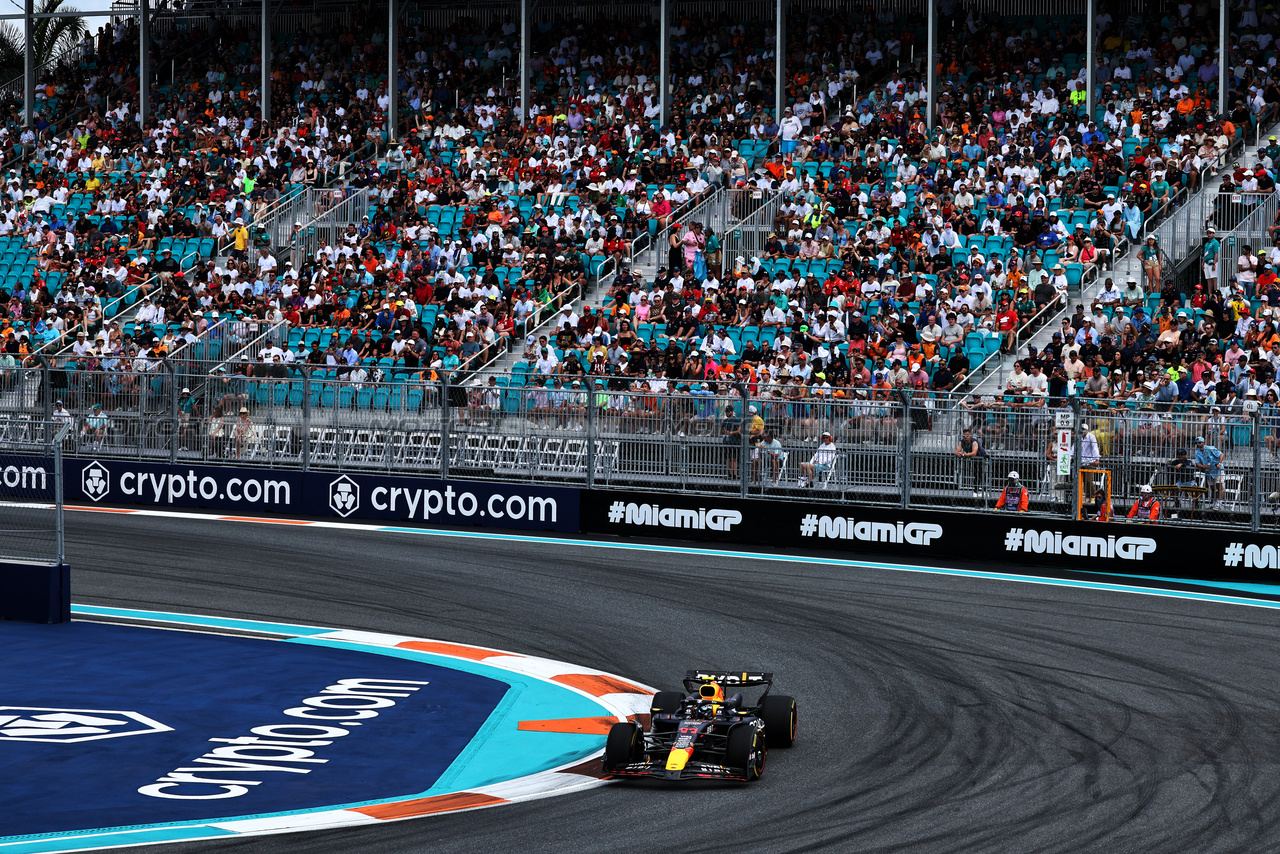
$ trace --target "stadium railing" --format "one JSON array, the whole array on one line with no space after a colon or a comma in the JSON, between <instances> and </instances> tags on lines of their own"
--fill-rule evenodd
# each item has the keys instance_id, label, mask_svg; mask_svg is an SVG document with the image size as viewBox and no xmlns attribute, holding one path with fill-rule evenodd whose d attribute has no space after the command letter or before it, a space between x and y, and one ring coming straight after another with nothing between
<instances>
[{"instance_id":1,"label":"stadium railing","mask_svg":"<svg viewBox=\"0 0 1280 854\"><path fill-rule=\"evenodd\" d=\"M0 451L33 440L31 431L49 421L55 394L74 418L67 453L148 461L356 471L594 486L624 486L712 495L795 497L908 508L991 509L1012 470L1030 494L1030 514L1061 518L1075 515L1078 469L1108 471L1113 510L1122 515L1146 484L1165 498L1165 516L1183 524L1256 529L1280 523L1280 411L1243 407L1223 413L1199 405L1005 393L997 396L893 388L815 392L797 384L766 388L721 383L717 394L680 381L661 393L594 376L536 377L473 373L464 383L435 372L377 366L358 379L345 370L298 365L254 366L267 376L247 376L178 354L112 372L69 371L49 363L4 375L10 411L0 414ZM1173 465L1181 448L1194 457L1196 436L1221 451L1221 471L1186 471ZM966 427L983 447L978 457L962 458L956 451ZM82 430L97 403L107 423L101 437ZM802 463L819 463L811 486L798 485ZM819 452L822 434L831 433L836 451ZM776 438L777 446L757 445L760 432ZM1060 469L1059 447L1070 465Z\"/></svg>"}]
</instances>

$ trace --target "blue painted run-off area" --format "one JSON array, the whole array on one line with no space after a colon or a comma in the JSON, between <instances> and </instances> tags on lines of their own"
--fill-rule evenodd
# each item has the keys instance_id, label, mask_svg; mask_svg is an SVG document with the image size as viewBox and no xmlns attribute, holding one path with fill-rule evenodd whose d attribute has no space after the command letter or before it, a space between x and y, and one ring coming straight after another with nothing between
<instances>
[{"instance_id":1,"label":"blue painted run-off area","mask_svg":"<svg viewBox=\"0 0 1280 854\"><path fill-rule=\"evenodd\" d=\"M86 622L42 626L0 622L0 706L22 707L0 710L0 837L214 819L414 796L432 789L504 701L510 685L496 679L411 658L324 646ZM205 775L209 777L261 781L239 796L213 800L172 800L141 795L138 790L218 748L232 746L209 739L236 739L261 726L333 725L283 714L343 679L407 680L430 683L382 708L327 745L308 747L319 762L252 760L244 750L229 761L307 769L307 773L245 769ZM100 710L102 720L118 722L111 712L134 712L172 729L76 742L14 740L13 734L38 737L40 725L60 734L75 726L116 732L120 725L40 720L41 710ZM192 793L226 791L211 785L189 784L166 791Z\"/></svg>"}]
</instances>

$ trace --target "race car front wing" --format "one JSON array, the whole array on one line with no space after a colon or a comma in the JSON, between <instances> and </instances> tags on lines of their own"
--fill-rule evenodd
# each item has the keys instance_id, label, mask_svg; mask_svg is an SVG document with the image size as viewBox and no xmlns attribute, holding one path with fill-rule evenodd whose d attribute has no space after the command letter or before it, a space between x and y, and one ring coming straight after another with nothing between
<instances>
[{"instance_id":1,"label":"race car front wing","mask_svg":"<svg viewBox=\"0 0 1280 854\"><path fill-rule=\"evenodd\" d=\"M697 760L688 761L681 770L667 770L665 760L648 760L650 761L632 763L612 770L608 773L613 777L634 778L645 778L670 780L715 779L727 780L750 781L746 769L737 769L718 764Z\"/></svg>"}]
</instances>

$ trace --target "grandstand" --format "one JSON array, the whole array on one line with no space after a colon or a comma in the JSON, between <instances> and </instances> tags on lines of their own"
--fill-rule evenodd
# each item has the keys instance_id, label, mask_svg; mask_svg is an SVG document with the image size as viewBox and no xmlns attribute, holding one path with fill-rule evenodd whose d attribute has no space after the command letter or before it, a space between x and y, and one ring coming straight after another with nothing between
<instances>
[{"instance_id":1,"label":"grandstand","mask_svg":"<svg viewBox=\"0 0 1280 854\"><path fill-rule=\"evenodd\" d=\"M1006 468L1041 468L1057 409L1103 425L1118 498L1169 475L1158 462L1212 426L1235 488L1208 497L1213 524L1258 523L1273 475L1261 465L1277 448L1276 267L1277 82L1274 10L1227 2L1219 14L1168 3L1130 15L1130 4L904 3L819 4L568 6L383 7L370 17L335 3L260 12L256 5L129 6L10 87L0 228L0 396L9 438L63 401L96 455L636 483L686 490L789 491L826 430L839 456L821 485L843 500L983 504ZM955 472L954 449L963 425L978 429L995 458L980 474ZM1047 473L1035 509L1059 513L1071 496ZM744 452L726 457L725 436L741 438Z\"/></svg>"}]
</instances>

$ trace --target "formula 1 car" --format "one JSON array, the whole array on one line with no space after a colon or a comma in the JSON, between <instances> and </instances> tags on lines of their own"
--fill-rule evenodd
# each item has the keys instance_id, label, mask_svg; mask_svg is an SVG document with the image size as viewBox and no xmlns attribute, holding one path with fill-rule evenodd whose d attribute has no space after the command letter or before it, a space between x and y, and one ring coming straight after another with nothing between
<instances>
[{"instance_id":1,"label":"formula 1 car","mask_svg":"<svg viewBox=\"0 0 1280 854\"><path fill-rule=\"evenodd\" d=\"M653 697L649 732L633 721L615 723L608 734L602 763L606 773L623 778L644 777L668 780L717 779L751 782L759 778L765 766L767 747L782 748L791 746L797 733L797 704L792 697L770 694L773 678L772 673L689 670L683 681L685 691L660 691ZM752 703L745 700L740 692L725 697L726 688L765 689Z\"/></svg>"}]
</instances>

